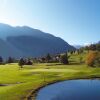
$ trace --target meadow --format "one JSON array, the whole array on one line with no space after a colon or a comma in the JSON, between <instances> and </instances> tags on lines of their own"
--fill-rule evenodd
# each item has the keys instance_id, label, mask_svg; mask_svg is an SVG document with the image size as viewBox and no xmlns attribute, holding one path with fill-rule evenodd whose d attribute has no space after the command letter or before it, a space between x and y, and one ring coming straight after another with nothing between
<instances>
[{"instance_id":1,"label":"meadow","mask_svg":"<svg viewBox=\"0 0 100 100\"><path fill-rule=\"evenodd\" d=\"M8 64L4 65L0 65L0 100L28 100L28 99L32 93L32 100L36 100L35 99L36 94L35 93L37 89L48 84L60 81L72 79L76 79L91 78L95 78L100 77L100 68L93 68L88 66L84 63L80 63L79 58L80 60L80 56L84 57L83 62L85 59L86 54L82 54L82 55L73 55L70 59L71 64L67 65L65 65L58 63L33 63L33 65L25 65L24 68L21 69L18 65L17 63Z\"/></svg>"}]
</instances>

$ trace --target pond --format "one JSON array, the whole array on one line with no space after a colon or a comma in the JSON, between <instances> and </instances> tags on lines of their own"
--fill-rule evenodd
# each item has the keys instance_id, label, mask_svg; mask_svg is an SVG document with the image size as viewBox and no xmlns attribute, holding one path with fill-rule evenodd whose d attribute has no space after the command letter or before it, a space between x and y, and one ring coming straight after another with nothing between
<instances>
[{"instance_id":1,"label":"pond","mask_svg":"<svg viewBox=\"0 0 100 100\"><path fill-rule=\"evenodd\" d=\"M71 80L60 82L50 85L47 86L43 88L39 91L37 95L36 100L100 100L100 81L99 79L91 80L85 79L83 80Z\"/></svg>"}]
</instances>

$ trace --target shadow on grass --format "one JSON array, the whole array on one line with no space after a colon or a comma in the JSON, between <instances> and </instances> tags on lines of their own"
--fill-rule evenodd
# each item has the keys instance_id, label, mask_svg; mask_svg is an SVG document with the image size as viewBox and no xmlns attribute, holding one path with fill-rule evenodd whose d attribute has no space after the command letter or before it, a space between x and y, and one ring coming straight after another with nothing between
<instances>
[{"instance_id":1,"label":"shadow on grass","mask_svg":"<svg viewBox=\"0 0 100 100\"><path fill-rule=\"evenodd\" d=\"M72 62L68 64L59 64L61 63L57 64L48 64L45 66L57 66L64 65L62 66L66 65L64 66L69 65L69 66L72 65L82 65L83 63Z\"/></svg>"},{"instance_id":2,"label":"shadow on grass","mask_svg":"<svg viewBox=\"0 0 100 100\"><path fill-rule=\"evenodd\" d=\"M82 63L77 63L73 62L75 63L69 63L69 65L82 65Z\"/></svg>"},{"instance_id":3,"label":"shadow on grass","mask_svg":"<svg viewBox=\"0 0 100 100\"><path fill-rule=\"evenodd\" d=\"M65 65L63 64L59 64L61 63L57 64L51 64L53 63L45 65L48 66L56 66Z\"/></svg>"}]
</instances>

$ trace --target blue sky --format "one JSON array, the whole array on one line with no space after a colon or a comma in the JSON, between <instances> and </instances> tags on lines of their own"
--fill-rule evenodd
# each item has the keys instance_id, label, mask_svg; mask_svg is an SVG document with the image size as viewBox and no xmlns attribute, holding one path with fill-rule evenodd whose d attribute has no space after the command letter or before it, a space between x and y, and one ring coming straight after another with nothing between
<instances>
[{"instance_id":1,"label":"blue sky","mask_svg":"<svg viewBox=\"0 0 100 100\"><path fill-rule=\"evenodd\" d=\"M4 23L9 24L13 26L21 26L25 25L30 26L34 28L39 29L45 32L47 32L60 37L67 41L68 43L73 44L85 44L99 41L100 39L100 0L0 0L0 23Z\"/></svg>"}]
</instances>

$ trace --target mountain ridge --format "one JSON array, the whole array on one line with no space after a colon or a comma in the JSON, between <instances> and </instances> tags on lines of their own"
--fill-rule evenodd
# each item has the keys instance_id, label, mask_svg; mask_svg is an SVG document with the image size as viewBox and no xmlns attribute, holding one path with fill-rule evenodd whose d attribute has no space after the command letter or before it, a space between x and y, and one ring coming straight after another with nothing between
<instances>
[{"instance_id":1,"label":"mountain ridge","mask_svg":"<svg viewBox=\"0 0 100 100\"><path fill-rule=\"evenodd\" d=\"M4 24L0 24L0 37L1 41L0 42L1 42L0 47L2 47L2 53L0 53L1 56L7 57L11 56L16 57L34 57L43 56L47 54L47 53L54 54L61 53L65 52L69 50L75 50L75 48L67 43L67 42L62 39L63 38L57 37L49 33L46 33L37 29L34 29L30 27L26 26L21 26L13 27L9 25ZM4 51L3 53L3 49L5 50L6 49L5 53Z\"/></svg>"}]
</instances>

